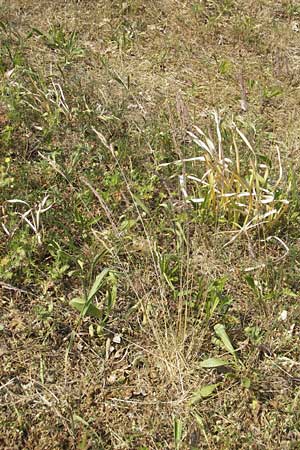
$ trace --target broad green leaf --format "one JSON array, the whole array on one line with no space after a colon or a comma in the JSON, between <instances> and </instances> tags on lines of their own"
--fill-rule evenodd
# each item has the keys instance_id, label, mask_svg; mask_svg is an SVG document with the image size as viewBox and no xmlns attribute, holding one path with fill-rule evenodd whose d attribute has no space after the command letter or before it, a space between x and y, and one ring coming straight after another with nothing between
<instances>
[{"instance_id":1,"label":"broad green leaf","mask_svg":"<svg viewBox=\"0 0 300 450\"><path fill-rule=\"evenodd\" d=\"M113 284L113 285L109 291L107 293L107 306L108 314L111 310L115 305L117 297L117 288L116 284Z\"/></svg>"},{"instance_id":2,"label":"broad green leaf","mask_svg":"<svg viewBox=\"0 0 300 450\"><path fill-rule=\"evenodd\" d=\"M206 385L202 386L199 390L195 391L192 396L190 401L190 405L192 405L196 403L202 399L206 398L213 394L213 393L216 389L218 386L218 384L212 384L210 385Z\"/></svg>"},{"instance_id":3,"label":"broad green leaf","mask_svg":"<svg viewBox=\"0 0 300 450\"><path fill-rule=\"evenodd\" d=\"M179 419L175 419L174 422L174 433L175 449L178 450L180 449L180 445L182 437L182 433L183 425L181 420Z\"/></svg>"},{"instance_id":4,"label":"broad green leaf","mask_svg":"<svg viewBox=\"0 0 300 450\"><path fill-rule=\"evenodd\" d=\"M83 272L84 269L84 265L83 260L82 262L79 258L77 261L77 262Z\"/></svg>"},{"instance_id":5,"label":"broad green leaf","mask_svg":"<svg viewBox=\"0 0 300 450\"><path fill-rule=\"evenodd\" d=\"M134 195L132 195L134 202L135 200L136 205L140 207L148 216L151 216L150 212L146 205L144 203L138 196Z\"/></svg>"},{"instance_id":6,"label":"broad green leaf","mask_svg":"<svg viewBox=\"0 0 300 450\"><path fill-rule=\"evenodd\" d=\"M203 420L199 414L195 413L193 415L197 423L201 430L204 430L205 428Z\"/></svg>"},{"instance_id":7,"label":"broad green leaf","mask_svg":"<svg viewBox=\"0 0 300 450\"><path fill-rule=\"evenodd\" d=\"M236 356L235 351L227 334L225 329L224 325L220 324L216 324L214 328L216 334L221 340L227 351L233 355L236 359Z\"/></svg>"},{"instance_id":8,"label":"broad green leaf","mask_svg":"<svg viewBox=\"0 0 300 450\"><path fill-rule=\"evenodd\" d=\"M98 275L97 276L89 292L88 297L88 302L90 302L97 293L100 288L102 285L105 278L108 274L110 269L106 268L104 269L103 269L101 273Z\"/></svg>"},{"instance_id":9,"label":"broad green leaf","mask_svg":"<svg viewBox=\"0 0 300 450\"><path fill-rule=\"evenodd\" d=\"M120 226L120 229L123 231L130 230L132 228L136 225L137 221L132 219L125 219L127 220L123 220Z\"/></svg>"},{"instance_id":10,"label":"broad green leaf","mask_svg":"<svg viewBox=\"0 0 300 450\"><path fill-rule=\"evenodd\" d=\"M102 248L102 250L94 257L91 265L91 269L90 270L92 274L96 265L99 261L102 258L107 254L108 250L106 248ZM98 221L98 218L97 219Z\"/></svg>"},{"instance_id":11,"label":"broad green leaf","mask_svg":"<svg viewBox=\"0 0 300 450\"><path fill-rule=\"evenodd\" d=\"M249 389L251 386L251 380L247 377L245 377L241 379L241 383L242 387L247 388L245 389Z\"/></svg>"},{"instance_id":12,"label":"broad green leaf","mask_svg":"<svg viewBox=\"0 0 300 450\"><path fill-rule=\"evenodd\" d=\"M89 327L89 334L92 339L94 336L94 327L92 323Z\"/></svg>"},{"instance_id":13,"label":"broad green leaf","mask_svg":"<svg viewBox=\"0 0 300 450\"><path fill-rule=\"evenodd\" d=\"M88 315L97 318L101 318L102 314L100 310L94 305L92 303L88 304L87 303L84 298L74 298L70 301L70 305L76 309L85 316Z\"/></svg>"},{"instance_id":14,"label":"broad green leaf","mask_svg":"<svg viewBox=\"0 0 300 450\"><path fill-rule=\"evenodd\" d=\"M73 414L73 418L74 422L79 422L83 424L85 426L89 428L90 428L90 424L87 422L82 418L78 415L77 414Z\"/></svg>"},{"instance_id":15,"label":"broad green leaf","mask_svg":"<svg viewBox=\"0 0 300 450\"><path fill-rule=\"evenodd\" d=\"M290 297L294 298L298 298L298 294L292 291L291 289L287 288L285 289L283 289L282 294L283 294Z\"/></svg>"},{"instance_id":16,"label":"broad green leaf","mask_svg":"<svg viewBox=\"0 0 300 450\"><path fill-rule=\"evenodd\" d=\"M220 358L216 358L212 357L214 358L209 358L201 362L200 365L203 368L214 368L227 365L231 363L230 362L226 360Z\"/></svg>"},{"instance_id":17,"label":"broad green leaf","mask_svg":"<svg viewBox=\"0 0 300 450\"><path fill-rule=\"evenodd\" d=\"M79 305L85 305L85 301L84 298L80 297L76 297L72 299L69 303L69 304L77 309L80 307L82 307ZM78 308L77 307L78 304Z\"/></svg>"},{"instance_id":18,"label":"broad green leaf","mask_svg":"<svg viewBox=\"0 0 300 450\"><path fill-rule=\"evenodd\" d=\"M249 286L253 291L255 293L257 293L257 287L256 285L253 277L249 275L247 275L246 277L245 275L245 280Z\"/></svg>"}]
</instances>

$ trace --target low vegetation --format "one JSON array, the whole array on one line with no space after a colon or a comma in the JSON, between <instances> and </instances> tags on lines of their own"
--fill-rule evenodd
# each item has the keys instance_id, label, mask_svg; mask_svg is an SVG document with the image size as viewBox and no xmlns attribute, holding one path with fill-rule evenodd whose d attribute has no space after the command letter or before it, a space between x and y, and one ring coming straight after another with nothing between
<instances>
[{"instance_id":1,"label":"low vegetation","mask_svg":"<svg viewBox=\"0 0 300 450\"><path fill-rule=\"evenodd\" d=\"M300 441L299 402L299 335L300 217L299 80L300 8L296 1L162 1L120 0L38 2L13 0L2 4L0 12L0 305L0 367L1 379L0 442L3 449L203 449L297 449Z\"/></svg>"}]
</instances>

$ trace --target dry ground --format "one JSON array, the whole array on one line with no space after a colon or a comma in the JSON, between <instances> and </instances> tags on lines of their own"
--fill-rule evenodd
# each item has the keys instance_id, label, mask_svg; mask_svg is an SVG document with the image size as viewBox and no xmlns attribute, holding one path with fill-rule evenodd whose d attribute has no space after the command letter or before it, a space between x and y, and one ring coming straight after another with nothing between
<instances>
[{"instance_id":1,"label":"dry ground","mask_svg":"<svg viewBox=\"0 0 300 450\"><path fill-rule=\"evenodd\" d=\"M4 449L269 449L300 449L299 269L300 257L299 225L300 9L297 1L248 1L106 0L0 1L0 188L1 233L0 254L1 311L0 322L0 446ZM214 217L209 209L184 204L177 177L178 166L159 166L197 152L188 134L196 124L216 139L211 113L218 109L226 124L233 118L250 141L261 161L269 164L275 179L282 166L281 184L275 194L289 199L289 206L275 225L243 234L227 247L233 226L225 217ZM111 269L94 299L102 317L83 317L69 304L71 299L85 295L96 277L105 268ZM201 362L210 357L221 357L228 362L215 368L203 368ZM215 324L223 324L232 348L216 331ZM229 128L221 128L225 144L231 152ZM241 148L241 160L247 165L250 149ZM277 158L277 147L281 156L281 165Z\"/></svg>"}]
</instances>

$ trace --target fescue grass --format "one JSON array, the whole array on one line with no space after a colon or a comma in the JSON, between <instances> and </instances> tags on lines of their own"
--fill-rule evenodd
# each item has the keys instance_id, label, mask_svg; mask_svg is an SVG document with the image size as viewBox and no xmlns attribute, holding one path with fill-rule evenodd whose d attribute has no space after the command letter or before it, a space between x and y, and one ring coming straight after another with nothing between
<instances>
[{"instance_id":1,"label":"fescue grass","mask_svg":"<svg viewBox=\"0 0 300 450\"><path fill-rule=\"evenodd\" d=\"M1 299L0 335L1 448L63 449L298 449L299 435L299 143L298 134L299 112L299 7L292 1L239 2L160 1L38 2L13 0L0 10L0 226L0 277Z\"/></svg>"}]
</instances>

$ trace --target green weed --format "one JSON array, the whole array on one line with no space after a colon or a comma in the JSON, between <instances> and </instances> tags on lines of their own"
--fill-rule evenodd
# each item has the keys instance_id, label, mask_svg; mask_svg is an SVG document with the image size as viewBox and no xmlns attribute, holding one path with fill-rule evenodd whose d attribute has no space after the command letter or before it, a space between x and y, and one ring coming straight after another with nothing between
<instances>
[{"instance_id":1,"label":"green weed","mask_svg":"<svg viewBox=\"0 0 300 450\"><path fill-rule=\"evenodd\" d=\"M64 59L64 64L67 65L75 60L84 56L84 49L79 45L78 40L78 34L76 31L68 32L63 29L61 25L57 24L50 27L47 33L43 32L36 28L32 29L33 33L42 38L44 43L52 50L60 51Z\"/></svg>"},{"instance_id":2,"label":"green weed","mask_svg":"<svg viewBox=\"0 0 300 450\"><path fill-rule=\"evenodd\" d=\"M117 281L116 276L114 272L107 269L103 269L103 271L96 277L94 282L88 291L86 291L82 297L73 298L69 304L76 309L81 313L81 317L90 316L95 318L100 319L104 322L108 319L110 313L115 305L117 298ZM100 290L103 286L105 281L109 281L110 285L106 292L105 297L105 301L103 309L101 309L94 305L93 301Z\"/></svg>"}]
</instances>

